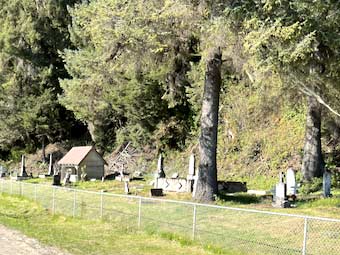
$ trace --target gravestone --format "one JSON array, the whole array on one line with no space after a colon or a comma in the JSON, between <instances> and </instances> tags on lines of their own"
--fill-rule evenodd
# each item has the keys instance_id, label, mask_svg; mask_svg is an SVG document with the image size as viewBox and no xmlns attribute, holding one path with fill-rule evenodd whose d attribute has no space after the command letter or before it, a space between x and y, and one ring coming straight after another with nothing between
<instances>
[{"instance_id":1,"label":"gravestone","mask_svg":"<svg viewBox=\"0 0 340 255\"><path fill-rule=\"evenodd\" d=\"M54 175L53 166L53 155L51 152L49 159L49 163L48 176L53 176Z\"/></svg>"},{"instance_id":2,"label":"gravestone","mask_svg":"<svg viewBox=\"0 0 340 255\"><path fill-rule=\"evenodd\" d=\"M154 188L150 190L151 194L151 196L163 196L163 189L155 188Z\"/></svg>"},{"instance_id":3,"label":"gravestone","mask_svg":"<svg viewBox=\"0 0 340 255\"><path fill-rule=\"evenodd\" d=\"M160 154L159 157L157 167L157 178L165 178L165 174L164 170L163 165L164 160L162 154Z\"/></svg>"},{"instance_id":4,"label":"gravestone","mask_svg":"<svg viewBox=\"0 0 340 255\"><path fill-rule=\"evenodd\" d=\"M125 194L129 194L130 193L129 188L129 182L128 181L124 181L124 190Z\"/></svg>"},{"instance_id":5,"label":"gravestone","mask_svg":"<svg viewBox=\"0 0 340 255\"><path fill-rule=\"evenodd\" d=\"M195 158L194 154L191 154L189 161L189 176L194 176L195 174Z\"/></svg>"},{"instance_id":6,"label":"gravestone","mask_svg":"<svg viewBox=\"0 0 340 255\"><path fill-rule=\"evenodd\" d=\"M63 181L63 184L66 185L70 184L70 181L71 173L67 172Z\"/></svg>"},{"instance_id":7,"label":"gravestone","mask_svg":"<svg viewBox=\"0 0 340 255\"><path fill-rule=\"evenodd\" d=\"M6 168L0 165L0 178L3 177L5 177L7 173L8 172Z\"/></svg>"},{"instance_id":8,"label":"gravestone","mask_svg":"<svg viewBox=\"0 0 340 255\"><path fill-rule=\"evenodd\" d=\"M194 178L193 188L192 193L192 197L195 198L197 190L198 180L199 173L200 169L198 167L198 171Z\"/></svg>"},{"instance_id":9,"label":"gravestone","mask_svg":"<svg viewBox=\"0 0 340 255\"><path fill-rule=\"evenodd\" d=\"M281 172L279 176L279 183L276 184L275 189L275 193L273 197L273 207L285 208L289 208L290 206L290 204L287 198L287 186L285 182L284 181L285 177L283 172Z\"/></svg>"},{"instance_id":10,"label":"gravestone","mask_svg":"<svg viewBox=\"0 0 340 255\"><path fill-rule=\"evenodd\" d=\"M56 174L58 175L53 175L53 181L52 185L56 186L60 186L61 184L61 178L60 174Z\"/></svg>"},{"instance_id":11,"label":"gravestone","mask_svg":"<svg viewBox=\"0 0 340 255\"><path fill-rule=\"evenodd\" d=\"M25 157L23 154L22 156L21 166L20 175L18 176L23 177L28 177L26 170L25 163Z\"/></svg>"},{"instance_id":12,"label":"gravestone","mask_svg":"<svg viewBox=\"0 0 340 255\"><path fill-rule=\"evenodd\" d=\"M323 196L327 198L327 197L331 197L332 196L331 193L331 172L326 170L325 169L323 176Z\"/></svg>"},{"instance_id":13,"label":"gravestone","mask_svg":"<svg viewBox=\"0 0 340 255\"><path fill-rule=\"evenodd\" d=\"M296 182L295 173L293 169L291 168L290 167L287 171L286 177L287 187L287 195L296 195Z\"/></svg>"}]
</instances>

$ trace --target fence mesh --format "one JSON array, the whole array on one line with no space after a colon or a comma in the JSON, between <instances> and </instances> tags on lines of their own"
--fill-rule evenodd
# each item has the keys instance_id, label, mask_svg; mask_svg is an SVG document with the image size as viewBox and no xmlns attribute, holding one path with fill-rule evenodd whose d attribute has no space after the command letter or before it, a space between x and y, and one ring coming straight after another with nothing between
<instances>
[{"instance_id":1,"label":"fence mesh","mask_svg":"<svg viewBox=\"0 0 340 255\"><path fill-rule=\"evenodd\" d=\"M225 207L149 198L87 191L52 186L10 181L2 179L0 183L0 192L15 195L24 196L39 203L53 213L57 213L75 217L90 219L101 219L106 221L115 222L130 228L142 228L153 233L168 233L187 238L192 238L204 245L212 245L223 250L234 251L233 254L334 254L340 254L340 220L275 213Z\"/></svg>"}]
</instances>

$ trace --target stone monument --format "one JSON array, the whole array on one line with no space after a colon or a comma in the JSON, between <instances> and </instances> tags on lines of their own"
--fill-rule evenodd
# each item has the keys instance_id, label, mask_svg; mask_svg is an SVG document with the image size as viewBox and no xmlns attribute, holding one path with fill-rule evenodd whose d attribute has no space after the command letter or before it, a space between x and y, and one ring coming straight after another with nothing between
<instances>
[{"instance_id":1,"label":"stone monument","mask_svg":"<svg viewBox=\"0 0 340 255\"><path fill-rule=\"evenodd\" d=\"M54 175L53 166L53 155L51 152L49 159L49 163L48 176L53 176Z\"/></svg>"},{"instance_id":2,"label":"stone monument","mask_svg":"<svg viewBox=\"0 0 340 255\"><path fill-rule=\"evenodd\" d=\"M163 164L164 160L162 154L160 154L159 157L157 167L157 177L160 178L165 178L165 176L166 176L164 171Z\"/></svg>"},{"instance_id":3,"label":"stone monument","mask_svg":"<svg viewBox=\"0 0 340 255\"><path fill-rule=\"evenodd\" d=\"M276 184L275 189L275 193L273 197L273 207L285 208L289 208L290 206L290 204L287 198L287 186L285 182L284 183L285 176L283 172L281 172L279 176L279 183Z\"/></svg>"},{"instance_id":4,"label":"stone monument","mask_svg":"<svg viewBox=\"0 0 340 255\"><path fill-rule=\"evenodd\" d=\"M130 193L129 188L129 182L128 181L124 181L124 190L125 194L129 194Z\"/></svg>"},{"instance_id":5,"label":"stone monument","mask_svg":"<svg viewBox=\"0 0 340 255\"><path fill-rule=\"evenodd\" d=\"M26 171L25 162L25 157L26 156L22 155L21 168L19 176L22 177L28 177L28 175Z\"/></svg>"},{"instance_id":6,"label":"stone monument","mask_svg":"<svg viewBox=\"0 0 340 255\"><path fill-rule=\"evenodd\" d=\"M331 172L326 170L325 169L323 176L323 195L325 198L333 196L331 194Z\"/></svg>"},{"instance_id":7,"label":"stone monument","mask_svg":"<svg viewBox=\"0 0 340 255\"><path fill-rule=\"evenodd\" d=\"M290 167L287 171L286 175L287 191L287 195L292 196L292 195L296 196L296 182L295 173L293 169L291 168Z\"/></svg>"}]
</instances>

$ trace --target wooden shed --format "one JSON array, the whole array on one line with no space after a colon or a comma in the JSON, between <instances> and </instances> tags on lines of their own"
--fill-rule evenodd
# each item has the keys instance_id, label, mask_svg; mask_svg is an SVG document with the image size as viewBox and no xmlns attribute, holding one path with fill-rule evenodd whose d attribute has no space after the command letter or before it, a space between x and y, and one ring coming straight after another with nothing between
<instances>
[{"instance_id":1,"label":"wooden shed","mask_svg":"<svg viewBox=\"0 0 340 255\"><path fill-rule=\"evenodd\" d=\"M71 181L81 180L81 175L85 172L87 179L101 179L104 175L104 166L106 163L102 156L97 152L93 146L81 146L77 147L73 147L58 163L60 167L61 175L61 180L65 179L66 173L71 173Z\"/></svg>"}]
</instances>

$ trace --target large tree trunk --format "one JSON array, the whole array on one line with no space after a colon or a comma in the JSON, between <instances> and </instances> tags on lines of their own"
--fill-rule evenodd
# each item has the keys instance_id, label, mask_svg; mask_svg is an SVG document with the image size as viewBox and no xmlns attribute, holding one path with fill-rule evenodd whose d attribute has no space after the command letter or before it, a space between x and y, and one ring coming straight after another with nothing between
<instances>
[{"instance_id":1,"label":"large tree trunk","mask_svg":"<svg viewBox=\"0 0 340 255\"><path fill-rule=\"evenodd\" d=\"M216 160L217 140L218 118L219 98L221 83L221 72L222 54L219 48L212 49L212 51L207 61L207 66L205 78L205 82L203 99L201 121L201 134L199 142L200 159L197 184L194 198L201 201L214 201L214 195L217 194L217 173Z\"/></svg>"},{"instance_id":2,"label":"large tree trunk","mask_svg":"<svg viewBox=\"0 0 340 255\"><path fill-rule=\"evenodd\" d=\"M305 139L303 160L302 165L302 171L304 180L311 181L312 178L321 176L323 172L324 163L322 155L321 146L321 105L315 97L309 96L308 99L308 105L306 125Z\"/></svg>"}]
</instances>

